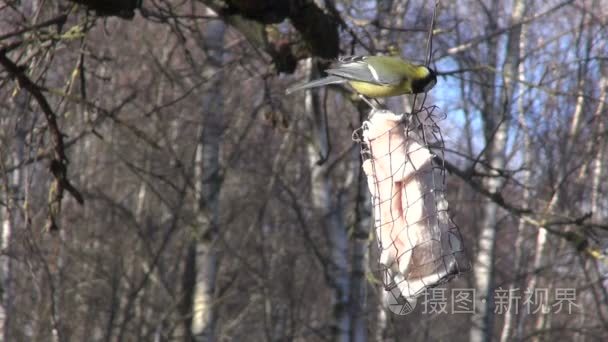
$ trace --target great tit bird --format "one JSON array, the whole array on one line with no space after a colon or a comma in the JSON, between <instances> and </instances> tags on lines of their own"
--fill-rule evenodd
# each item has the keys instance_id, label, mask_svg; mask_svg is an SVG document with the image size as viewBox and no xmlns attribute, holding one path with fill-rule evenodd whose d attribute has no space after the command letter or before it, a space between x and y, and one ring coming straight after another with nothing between
<instances>
[{"instance_id":1,"label":"great tit bird","mask_svg":"<svg viewBox=\"0 0 608 342\"><path fill-rule=\"evenodd\" d=\"M324 78L290 87L286 90L287 94L300 90L332 84L348 83L357 92L364 97L373 98L379 98L410 94L424 93L430 90L437 83L436 72L427 66L413 64L399 57L391 56L356 56L340 58L337 65L324 71L330 75Z\"/></svg>"}]
</instances>

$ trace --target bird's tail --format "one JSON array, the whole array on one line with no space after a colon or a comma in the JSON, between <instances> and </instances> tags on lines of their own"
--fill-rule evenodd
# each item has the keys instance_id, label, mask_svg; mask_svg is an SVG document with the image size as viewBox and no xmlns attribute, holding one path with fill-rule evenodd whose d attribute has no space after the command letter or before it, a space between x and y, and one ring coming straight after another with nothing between
<instances>
[{"instance_id":1,"label":"bird's tail","mask_svg":"<svg viewBox=\"0 0 608 342\"><path fill-rule=\"evenodd\" d=\"M322 86L330 84L340 84L348 81L340 77L334 76L329 76L324 78L316 80L309 82L298 84L290 87L286 89L286 94L288 95L296 91L310 88Z\"/></svg>"}]
</instances>

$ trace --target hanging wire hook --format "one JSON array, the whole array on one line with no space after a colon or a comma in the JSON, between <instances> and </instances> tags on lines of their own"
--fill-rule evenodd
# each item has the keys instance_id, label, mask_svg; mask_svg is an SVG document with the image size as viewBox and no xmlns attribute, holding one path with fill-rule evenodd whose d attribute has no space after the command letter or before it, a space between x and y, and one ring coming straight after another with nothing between
<instances>
[{"instance_id":1,"label":"hanging wire hook","mask_svg":"<svg viewBox=\"0 0 608 342\"><path fill-rule=\"evenodd\" d=\"M427 67L431 64L430 63L432 55L432 41L433 37L434 25L435 22L437 9L439 5L439 1L435 1L435 5L433 11L427 42L427 57L425 63Z\"/></svg>"},{"instance_id":2,"label":"hanging wire hook","mask_svg":"<svg viewBox=\"0 0 608 342\"><path fill-rule=\"evenodd\" d=\"M429 67L432 55L432 46L433 34L436 16L437 9L439 5L439 1L435 1L435 5L433 9L433 13L429 30L427 41L427 47L425 65L427 67ZM416 107L416 101L419 94L415 94L412 103L411 110L412 114L417 114ZM427 97L425 92L420 108L422 109L424 106L426 98Z\"/></svg>"}]
</instances>

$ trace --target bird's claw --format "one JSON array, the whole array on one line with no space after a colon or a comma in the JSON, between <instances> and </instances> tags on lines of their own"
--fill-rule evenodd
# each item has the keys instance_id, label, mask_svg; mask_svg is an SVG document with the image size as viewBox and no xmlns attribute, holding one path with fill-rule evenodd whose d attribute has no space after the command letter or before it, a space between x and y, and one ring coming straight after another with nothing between
<instances>
[{"instance_id":1,"label":"bird's claw","mask_svg":"<svg viewBox=\"0 0 608 342\"><path fill-rule=\"evenodd\" d=\"M361 94L358 94L359 98L363 100L365 102L375 111L382 109L382 105L375 99L372 98L371 101ZM373 100L376 104L372 103Z\"/></svg>"}]
</instances>

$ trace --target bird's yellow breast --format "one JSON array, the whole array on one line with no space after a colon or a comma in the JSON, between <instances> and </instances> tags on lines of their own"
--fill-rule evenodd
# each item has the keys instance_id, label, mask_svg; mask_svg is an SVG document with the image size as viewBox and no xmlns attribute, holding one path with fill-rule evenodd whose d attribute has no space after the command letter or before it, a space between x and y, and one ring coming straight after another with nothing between
<instances>
[{"instance_id":1,"label":"bird's yellow breast","mask_svg":"<svg viewBox=\"0 0 608 342\"><path fill-rule=\"evenodd\" d=\"M404 82L398 85L392 86L388 86L378 85L366 82L356 81L349 81L349 84L353 87L355 91L364 96L371 98L378 98L395 96L412 93L411 87L408 82Z\"/></svg>"}]
</instances>

